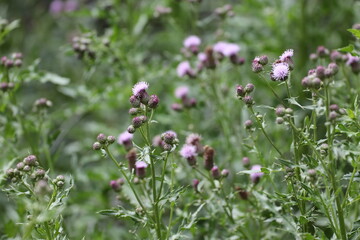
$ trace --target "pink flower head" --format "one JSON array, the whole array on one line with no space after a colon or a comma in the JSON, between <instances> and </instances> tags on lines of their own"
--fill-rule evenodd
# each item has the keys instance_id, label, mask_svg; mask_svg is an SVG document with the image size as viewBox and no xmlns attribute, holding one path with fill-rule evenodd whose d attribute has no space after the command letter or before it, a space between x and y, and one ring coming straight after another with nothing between
<instances>
[{"instance_id":1,"label":"pink flower head","mask_svg":"<svg viewBox=\"0 0 360 240\"><path fill-rule=\"evenodd\" d=\"M183 43L184 47L189 49L193 47L198 47L201 43L201 39L198 37L194 35L187 37L184 41Z\"/></svg>"},{"instance_id":2,"label":"pink flower head","mask_svg":"<svg viewBox=\"0 0 360 240\"><path fill-rule=\"evenodd\" d=\"M51 2L50 5L49 9L50 13L54 14L55 15L56 15L62 12L62 11L64 7L64 3L60 0L55 0Z\"/></svg>"},{"instance_id":3,"label":"pink flower head","mask_svg":"<svg viewBox=\"0 0 360 240\"><path fill-rule=\"evenodd\" d=\"M194 76L193 70L192 70L189 62L188 61L184 61L180 63L177 68L177 73L179 77L184 77L185 75Z\"/></svg>"},{"instance_id":4,"label":"pink flower head","mask_svg":"<svg viewBox=\"0 0 360 240\"><path fill-rule=\"evenodd\" d=\"M189 88L186 86L181 86L177 88L176 88L175 92L175 96L179 99L181 99L187 97L187 96L189 92Z\"/></svg>"},{"instance_id":5,"label":"pink flower head","mask_svg":"<svg viewBox=\"0 0 360 240\"><path fill-rule=\"evenodd\" d=\"M78 4L76 0L69 0L65 2L64 9L65 12L71 12L76 10L78 6Z\"/></svg>"},{"instance_id":6,"label":"pink flower head","mask_svg":"<svg viewBox=\"0 0 360 240\"><path fill-rule=\"evenodd\" d=\"M140 93L141 93L147 90L149 86L150 85L146 82L139 82L135 84L132 89L133 95L138 96L139 94Z\"/></svg>"},{"instance_id":7,"label":"pink flower head","mask_svg":"<svg viewBox=\"0 0 360 240\"><path fill-rule=\"evenodd\" d=\"M142 168L147 168L148 165L143 161L138 161L138 163L137 161L135 165L137 169Z\"/></svg>"},{"instance_id":8,"label":"pink flower head","mask_svg":"<svg viewBox=\"0 0 360 240\"><path fill-rule=\"evenodd\" d=\"M257 183L264 174L265 173L261 172L261 165L253 165L251 169L252 171L256 171L250 174L250 178L253 183Z\"/></svg>"},{"instance_id":9,"label":"pink flower head","mask_svg":"<svg viewBox=\"0 0 360 240\"><path fill-rule=\"evenodd\" d=\"M200 142L202 138L201 137L200 135L195 133L191 133L191 134L187 136L186 140L186 144L191 145L195 145Z\"/></svg>"},{"instance_id":10,"label":"pink flower head","mask_svg":"<svg viewBox=\"0 0 360 240\"><path fill-rule=\"evenodd\" d=\"M277 63L275 64L274 64L272 69L271 76L272 80L277 81L282 81L286 80L289 74L290 68L289 70L289 65L285 63Z\"/></svg>"},{"instance_id":11,"label":"pink flower head","mask_svg":"<svg viewBox=\"0 0 360 240\"><path fill-rule=\"evenodd\" d=\"M285 51L279 58L281 61L285 61L287 59L292 57L294 53L294 50L293 49L289 49Z\"/></svg>"},{"instance_id":12,"label":"pink flower head","mask_svg":"<svg viewBox=\"0 0 360 240\"><path fill-rule=\"evenodd\" d=\"M207 57L205 53L201 52L202 53L199 53L197 57L199 61L203 63L207 61Z\"/></svg>"},{"instance_id":13,"label":"pink flower head","mask_svg":"<svg viewBox=\"0 0 360 240\"><path fill-rule=\"evenodd\" d=\"M122 133L118 136L118 143L124 145L130 142L131 142L131 141L133 138L133 134L132 134L127 131L126 131Z\"/></svg>"},{"instance_id":14,"label":"pink flower head","mask_svg":"<svg viewBox=\"0 0 360 240\"><path fill-rule=\"evenodd\" d=\"M350 66L359 62L360 62L360 58L357 56L352 56L352 55L348 53L347 56L347 60L346 64Z\"/></svg>"},{"instance_id":15,"label":"pink flower head","mask_svg":"<svg viewBox=\"0 0 360 240\"><path fill-rule=\"evenodd\" d=\"M213 46L213 50L216 52L220 53L225 56L228 57L233 56L231 55L236 55L240 50L240 46L236 45L238 44L223 42L218 42Z\"/></svg>"},{"instance_id":16,"label":"pink flower head","mask_svg":"<svg viewBox=\"0 0 360 240\"><path fill-rule=\"evenodd\" d=\"M180 151L180 154L182 157L187 159L192 158L196 156L196 147L191 145L184 145Z\"/></svg>"}]
</instances>

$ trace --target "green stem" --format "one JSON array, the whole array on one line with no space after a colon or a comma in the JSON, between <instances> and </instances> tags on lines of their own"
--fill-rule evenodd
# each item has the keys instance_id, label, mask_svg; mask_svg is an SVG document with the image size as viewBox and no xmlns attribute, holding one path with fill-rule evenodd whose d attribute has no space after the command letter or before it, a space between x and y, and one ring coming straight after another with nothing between
<instances>
[{"instance_id":1,"label":"green stem","mask_svg":"<svg viewBox=\"0 0 360 240\"><path fill-rule=\"evenodd\" d=\"M249 109L254 116L260 128L264 135L267 139L269 142L278 153L281 157L282 155L281 151L277 148L268 135L262 125L262 124L257 117L252 107L250 105Z\"/></svg>"},{"instance_id":2,"label":"green stem","mask_svg":"<svg viewBox=\"0 0 360 240\"><path fill-rule=\"evenodd\" d=\"M159 200L161 197L163 185L165 176L167 163L169 154L169 152L167 152L164 163L162 174L161 178L161 182L159 190L158 197L157 201L159 201Z\"/></svg>"},{"instance_id":3,"label":"green stem","mask_svg":"<svg viewBox=\"0 0 360 240\"><path fill-rule=\"evenodd\" d=\"M334 194L335 194L336 206L337 207L339 226L340 224L341 239L345 240L347 239L345 223L344 218L343 210L341 202L341 197L339 194L338 190L337 182L335 178L336 167L335 160L333 157L333 137L331 129L331 124L327 124L326 126L327 130L327 137L329 149L328 154L329 161L330 167L330 172L329 176L331 180ZM330 102L330 95L328 87L329 87L329 83L326 83L324 86L325 93L326 113L327 114L326 118L328 123L330 123L329 118L330 109L329 111Z\"/></svg>"},{"instance_id":4,"label":"green stem","mask_svg":"<svg viewBox=\"0 0 360 240\"><path fill-rule=\"evenodd\" d=\"M122 165L118 163L111 153L106 146L104 149L107 154L110 158L115 164L118 168L122 174L125 178L133 193L137 201L146 215L147 215L150 220L151 218L149 216L148 211L147 213L146 209L138 196L138 195L132 183L122 168Z\"/></svg>"},{"instance_id":5,"label":"green stem","mask_svg":"<svg viewBox=\"0 0 360 240\"><path fill-rule=\"evenodd\" d=\"M48 222L44 222L45 229L47 237L48 240L52 240L52 238L53 240L52 235L49 228Z\"/></svg>"}]
</instances>

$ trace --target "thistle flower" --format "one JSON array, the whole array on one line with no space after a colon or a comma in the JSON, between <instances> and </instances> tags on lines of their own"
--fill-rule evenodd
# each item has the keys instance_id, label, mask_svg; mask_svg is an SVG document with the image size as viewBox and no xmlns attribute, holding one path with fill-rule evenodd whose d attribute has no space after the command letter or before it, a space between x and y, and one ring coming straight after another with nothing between
<instances>
[{"instance_id":1,"label":"thistle flower","mask_svg":"<svg viewBox=\"0 0 360 240\"><path fill-rule=\"evenodd\" d=\"M240 50L240 46L236 45L238 44L223 42L219 42L215 44L213 48L214 51L221 54L222 55L226 57L228 57L232 56L237 55Z\"/></svg>"},{"instance_id":2,"label":"thistle flower","mask_svg":"<svg viewBox=\"0 0 360 240\"><path fill-rule=\"evenodd\" d=\"M191 145L184 145L180 151L180 155L187 160L190 166L194 166L196 163L196 157L197 153L196 152L196 147Z\"/></svg>"},{"instance_id":3,"label":"thistle flower","mask_svg":"<svg viewBox=\"0 0 360 240\"><path fill-rule=\"evenodd\" d=\"M207 55L204 53L202 52L197 55L198 60L202 63L205 63L207 60Z\"/></svg>"},{"instance_id":4,"label":"thistle flower","mask_svg":"<svg viewBox=\"0 0 360 240\"><path fill-rule=\"evenodd\" d=\"M64 7L64 3L60 0L55 0L51 2L49 8L50 13L56 15L62 12L62 11Z\"/></svg>"},{"instance_id":5,"label":"thistle flower","mask_svg":"<svg viewBox=\"0 0 360 240\"><path fill-rule=\"evenodd\" d=\"M323 58L327 56L328 54L329 56L329 50L323 46L319 46L317 49L317 55L321 58Z\"/></svg>"},{"instance_id":6,"label":"thistle flower","mask_svg":"<svg viewBox=\"0 0 360 240\"><path fill-rule=\"evenodd\" d=\"M76 10L78 6L78 5L77 1L73 0L67 0L64 5L64 11L67 12L72 12Z\"/></svg>"},{"instance_id":7,"label":"thistle flower","mask_svg":"<svg viewBox=\"0 0 360 240\"><path fill-rule=\"evenodd\" d=\"M220 172L218 166L213 166L211 169L211 173L213 178L215 179L219 179L221 175L220 176Z\"/></svg>"},{"instance_id":8,"label":"thistle flower","mask_svg":"<svg viewBox=\"0 0 360 240\"><path fill-rule=\"evenodd\" d=\"M141 93L145 92L148 89L149 85L147 82L139 82L137 83L133 86L132 91L134 96L139 97Z\"/></svg>"},{"instance_id":9,"label":"thistle flower","mask_svg":"<svg viewBox=\"0 0 360 240\"><path fill-rule=\"evenodd\" d=\"M201 139L202 139L200 135L195 133L192 133L188 135L185 142L188 145L192 145L196 147L196 153L200 155L202 154L204 150L202 145L201 143Z\"/></svg>"},{"instance_id":10,"label":"thistle flower","mask_svg":"<svg viewBox=\"0 0 360 240\"><path fill-rule=\"evenodd\" d=\"M221 176L223 177L227 177L229 175L230 171L227 169L223 169L221 172Z\"/></svg>"},{"instance_id":11,"label":"thistle flower","mask_svg":"<svg viewBox=\"0 0 360 240\"><path fill-rule=\"evenodd\" d=\"M264 174L265 173L261 172L261 165L253 165L251 169L251 170L256 172L251 173L250 176L251 181L255 184L257 184L260 180L260 179Z\"/></svg>"},{"instance_id":12,"label":"thistle flower","mask_svg":"<svg viewBox=\"0 0 360 240\"><path fill-rule=\"evenodd\" d=\"M174 144L176 140L177 136L177 135L174 131L168 130L170 131L167 131L161 135L161 138L165 143L170 144Z\"/></svg>"},{"instance_id":13,"label":"thistle flower","mask_svg":"<svg viewBox=\"0 0 360 240\"><path fill-rule=\"evenodd\" d=\"M193 179L192 184L193 187L196 192L198 192L198 186L200 182L198 179Z\"/></svg>"},{"instance_id":14,"label":"thistle flower","mask_svg":"<svg viewBox=\"0 0 360 240\"><path fill-rule=\"evenodd\" d=\"M293 49L289 49L285 51L279 58L281 62L284 62L288 59L293 57L294 51Z\"/></svg>"},{"instance_id":15,"label":"thistle flower","mask_svg":"<svg viewBox=\"0 0 360 240\"><path fill-rule=\"evenodd\" d=\"M132 148L133 144L132 145L133 134L132 134L127 131L126 131L122 133L118 136L118 143L121 145L125 145L123 146L127 149L125 150L130 150Z\"/></svg>"},{"instance_id":16,"label":"thistle flower","mask_svg":"<svg viewBox=\"0 0 360 240\"><path fill-rule=\"evenodd\" d=\"M181 86L177 88L176 88L175 92L175 96L179 99L183 99L186 98L189 92L189 88L186 86Z\"/></svg>"},{"instance_id":17,"label":"thistle flower","mask_svg":"<svg viewBox=\"0 0 360 240\"><path fill-rule=\"evenodd\" d=\"M148 102L148 106L149 108L154 109L157 107L159 103L159 99L157 95L151 95Z\"/></svg>"},{"instance_id":18,"label":"thistle flower","mask_svg":"<svg viewBox=\"0 0 360 240\"><path fill-rule=\"evenodd\" d=\"M360 57L356 56L352 56L351 54L347 54L347 60L346 64L350 66L352 70L352 72L356 74L359 73L360 73Z\"/></svg>"},{"instance_id":19,"label":"thistle flower","mask_svg":"<svg viewBox=\"0 0 360 240\"><path fill-rule=\"evenodd\" d=\"M183 44L185 48L189 49L192 53L196 54L198 52L198 48L201 43L201 39L198 37L193 35L188 37L184 40Z\"/></svg>"},{"instance_id":20,"label":"thistle flower","mask_svg":"<svg viewBox=\"0 0 360 240\"><path fill-rule=\"evenodd\" d=\"M271 79L274 81L284 81L288 78L289 74L289 65L286 63L276 63L275 65L274 63L272 70L270 74Z\"/></svg>"},{"instance_id":21,"label":"thistle flower","mask_svg":"<svg viewBox=\"0 0 360 240\"><path fill-rule=\"evenodd\" d=\"M250 159L247 157L243 157L242 159L242 163L245 168L248 168L250 165Z\"/></svg>"},{"instance_id":22,"label":"thistle flower","mask_svg":"<svg viewBox=\"0 0 360 240\"><path fill-rule=\"evenodd\" d=\"M140 178L144 178L146 175L146 169L148 165L143 161L138 161L138 163L137 161L135 165L136 169L136 175Z\"/></svg>"},{"instance_id":23,"label":"thistle flower","mask_svg":"<svg viewBox=\"0 0 360 240\"><path fill-rule=\"evenodd\" d=\"M180 63L177 68L177 73L179 77L183 77L187 75L190 77L195 77L195 74L191 67L189 62L188 61L184 61Z\"/></svg>"},{"instance_id":24,"label":"thistle flower","mask_svg":"<svg viewBox=\"0 0 360 240\"><path fill-rule=\"evenodd\" d=\"M251 129L252 125L253 127L253 122L250 120L246 120L244 123L245 128L247 129Z\"/></svg>"}]
</instances>

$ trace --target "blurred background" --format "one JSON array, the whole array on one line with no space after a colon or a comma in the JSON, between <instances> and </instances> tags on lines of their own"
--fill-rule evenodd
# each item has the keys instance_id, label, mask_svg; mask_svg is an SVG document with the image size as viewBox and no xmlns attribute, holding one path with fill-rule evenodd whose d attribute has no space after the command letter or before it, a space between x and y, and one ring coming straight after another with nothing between
<instances>
[{"instance_id":1,"label":"blurred background","mask_svg":"<svg viewBox=\"0 0 360 240\"><path fill-rule=\"evenodd\" d=\"M99 131L117 136L126 129L130 122L128 114L128 98L133 84L139 81L150 82L151 92L160 95L161 104L156 117L160 123L157 133L170 129L176 129L182 141L189 131L199 132L218 152L218 156L226 155L227 147L222 142L222 132L214 121L205 98L198 96L200 112L189 112L189 116L173 112L169 106L175 101L173 90L184 83L176 74L176 67L182 59L181 51L183 40L190 35L198 35L202 40L204 46L223 40L241 45L241 56L245 58L245 65L225 75L233 84L251 82L254 78L251 68L251 61L256 56L266 54L274 61L285 49L294 49L296 70L293 76L293 87L297 88L310 67L309 54L316 51L317 46L321 45L333 50L348 45L353 39L347 30L355 23L360 22L360 1L350 0L258 0L227 1L145 0L38 0L0 0L0 14L2 21L19 20L19 26L0 43L1 56L21 51L24 56L24 68L31 66L54 73L62 77L58 82L29 80L20 88L18 96L25 112L31 113L33 101L41 97L49 98L53 103L46 125L48 135L54 138L48 142L54 161L54 168L49 172L54 176L61 173L74 178L75 186L70 195L64 214L66 231L71 239L120 239L127 236L130 222L119 221L97 214L99 210L114 207L116 200L108 185L109 180L117 178L118 173L111 163L93 152L90 147ZM5 240L16 235L14 226L23 218L14 210L19 207L0 191L0 234ZM0 161L2 167L10 159L30 153L32 136L19 140L15 144L19 152L7 148L7 141L12 141L13 135L6 133L1 142L3 148ZM86 36L91 39L95 59L80 59L73 49L73 38L77 36ZM277 105L273 98L266 94L266 84L257 81L256 102ZM224 16L214 10L228 4L232 6L231 14ZM235 125L244 123L248 116L239 112L234 114ZM192 93L195 97L200 86L190 81L185 83L192 86ZM126 153L120 146L116 146L120 159ZM225 89L231 96L234 89ZM281 133L275 133L281 143ZM178 178L186 180L186 175Z\"/></svg>"}]
</instances>

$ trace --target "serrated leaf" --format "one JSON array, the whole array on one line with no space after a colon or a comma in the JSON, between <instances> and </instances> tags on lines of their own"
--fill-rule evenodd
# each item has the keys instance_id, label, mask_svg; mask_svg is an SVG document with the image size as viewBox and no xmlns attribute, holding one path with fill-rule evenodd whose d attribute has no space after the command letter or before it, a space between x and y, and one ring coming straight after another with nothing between
<instances>
[{"instance_id":1,"label":"serrated leaf","mask_svg":"<svg viewBox=\"0 0 360 240\"><path fill-rule=\"evenodd\" d=\"M348 29L346 30L353 34L356 38L360 39L360 30L356 29Z\"/></svg>"},{"instance_id":2,"label":"serrated leaf","mask_svg":"<svg viewBox=\"0 0 360 240\"><path fill-rule=\"evenodd\" d=\"M354 48L354 45L353 44L349 44L349 45L345 47L339 48L337 50L342 52L346 52L350 53L353 52Z\"/></svg>"}]
</instances>

